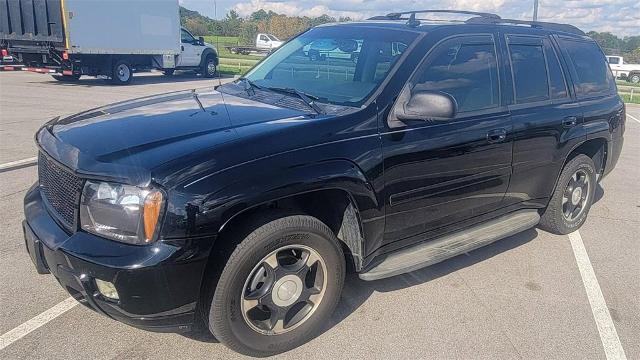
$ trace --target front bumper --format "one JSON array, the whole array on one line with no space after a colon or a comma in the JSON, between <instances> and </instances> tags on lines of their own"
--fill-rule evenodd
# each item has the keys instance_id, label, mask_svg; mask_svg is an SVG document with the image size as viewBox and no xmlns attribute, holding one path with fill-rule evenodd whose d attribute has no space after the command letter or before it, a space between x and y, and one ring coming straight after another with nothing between
<instances>
[{"instance_id":1,"label":"front bumper","mask_svg":"<svg viewBox=\"0 0 640 360\"><path fill-rule=\"evenodd\" d=\"M188 331L194 323L197 303L199 297L202 278L212 243L211 239L172 241L159 241L149 246L135 246L109 240L80 231L70 235L59 226L45 208L38 186L34 184L25 197L25 220L23 224L26 248L39 273L51 273L71 296L93 310L129 325L153 331ZM96 287L95 278L114 283L119 295L119 300L115 301L102 296Z\"/></svg>"}]
</instances>

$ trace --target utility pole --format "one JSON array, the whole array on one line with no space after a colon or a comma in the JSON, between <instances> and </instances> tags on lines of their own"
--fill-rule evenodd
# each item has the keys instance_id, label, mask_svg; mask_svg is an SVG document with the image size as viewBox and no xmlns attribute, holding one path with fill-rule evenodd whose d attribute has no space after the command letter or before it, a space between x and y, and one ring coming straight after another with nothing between
<instances>
[{"instance_id":1,"label":"utility pole","mask_svg":"<svg viewBox=\"0 0 640 360\"><path fill-rule=\"evenodd\" d=\"M534 0L534 6L533 17L533 21L538 21L538 10L539 0Z\"/></svg>"}]
</instances>

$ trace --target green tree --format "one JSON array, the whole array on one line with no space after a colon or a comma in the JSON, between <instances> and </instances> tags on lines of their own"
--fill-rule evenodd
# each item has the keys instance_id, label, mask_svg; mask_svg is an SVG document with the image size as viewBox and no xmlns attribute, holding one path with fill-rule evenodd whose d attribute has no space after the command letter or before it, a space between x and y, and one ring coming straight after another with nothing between
<instances>
[{"instance_id":1,"label":"green tree","mask_svg":"<svg viewBox=\"0 0 640 360\"><path fill-rule=\"evenodd\" d=\"M223 35L228 36L239 36L241 31L241 27L243 22L243 20L236 11L232 10L225 16L225 18L222 22L222 29Z\"/></svg>"},{"instance_id":2,"label":"green tree","mask_svg":"<svg viewBox=\"0 0 640 360\"><path fill-rule=\"evenodd\" d=\"M335 18L325 14L315 18L310 19L309 24L310 27L312 27L320 25L327 23L336 22Z\"/></svg>"},{"instance_id":3,"label":"green tree","mask_svg":"<svg viewBox=\"0 0 640 360\"><path fill-rule=\"evenodd\" d=\"M245 44L253 44L259 31L258 28L257 22L253 21L247 21L242 24L240 35L240 43Z\"/></svg>"},{"instance_id":4,"label":"green tree","mask_svg":"<svg viewBox=\"0 0 640 360\"><path fill-rule=\"evenodd\" d=\"M268 13L263 9L261 9L257 11L252 13L249 17L249 21L251 21L256 22L265 20L269 18L269 13Z\"/></svg>"},{"instance_id":5,"label":"green tree","mask_svg":"<svg viewBox=\"0 0 640 360\"><path fill-rule=\"evenodd\" d=\"M607 55L622 55L627 63L640 63L640 36L634 36L626 37L622 39L613 34L606 32L598 33L600 32L591 31L587 35L594 39L603 49Z\"/></svg>"}]
</instances>

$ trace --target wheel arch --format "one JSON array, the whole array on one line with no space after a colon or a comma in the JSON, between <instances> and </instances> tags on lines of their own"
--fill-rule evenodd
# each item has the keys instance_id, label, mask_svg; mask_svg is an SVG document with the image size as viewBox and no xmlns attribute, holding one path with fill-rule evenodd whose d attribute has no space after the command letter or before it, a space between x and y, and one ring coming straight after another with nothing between
<instances>
[{"instance_id":1,"label":"wheel arch","mask_svg":"<svg viewBox=\"0 0 640 360\"><path fill-rule=\"evenodd\" d=\"M362 269L364 241L361 215L355 200L347 190L335 187L290 194L283 197L254 204L236 212L223 223L218 232L218 240L214 246L214 250L218 247L227 247L243 239L234 239L232 235L254 219L262 216L266 213L272 213L278 216L290 214L302 214L315 217L329 227L341 244L350 264L357 271ZM227 243L231 238L232 244Z\"/></svg>"},{"instance_id":2,"label":"wheel arch","mask_svg":"<svg viewBox=\"0 0 640 360\"><path fill-rule=\"evenodd\" d=\"M556 190L562 172L567 164L572 160L579 155L585 155L591 158L594 162L596 173L602 175L605 170L609 144L608 138L599 136L597 137L592 137L587 140L575 145L566 157L556 177L555 185L552 192Z\"/></svg>"},{"instance_id":3,"label":"wheel arch","mask_svg":"<svg viewBox=\"0 0 640 360\"><path fill-rule=\"evenodd\" d=\"M564 169L567 163L580 154L586 155L592 159L594 163L598 174L602 174L607 164L606 164L609 140L605 137L593 137L575 146L566 158L562 167Z\"/></svg>"},{"instance_id":4,"label":"wheel arch","mask_svg":"<svg viewBox=\"0 0 640 360\"><path fill-rule=\"evenodd\" d=\"M213 55L215 61L215 65L218 66L219 64L219 57L217 51L211 48L207 48L202 52L201 56L200 67L204 66L205 61L209 55Z\"/></svg>"}]
</instances>

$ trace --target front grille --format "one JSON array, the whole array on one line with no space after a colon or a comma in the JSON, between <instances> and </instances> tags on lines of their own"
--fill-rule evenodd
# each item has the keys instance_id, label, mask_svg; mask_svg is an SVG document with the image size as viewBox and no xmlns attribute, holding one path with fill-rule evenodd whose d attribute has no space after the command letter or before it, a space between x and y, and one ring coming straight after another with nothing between
<instances>
[{"instance_id":1,"label":"front grille","mask_svg":"<svg viewBox=\"0 0 640 360\"><path fill-rule=\"evenodd\" d=\"M83 185L83 179L76 176L42 154L40 152L38 160L38 171L40 188L50 208L55 214L58 219L61 220L68 229L72 230L76 222L76 211L79 205L79 200Z\"/></svg>"}]
</instances>

